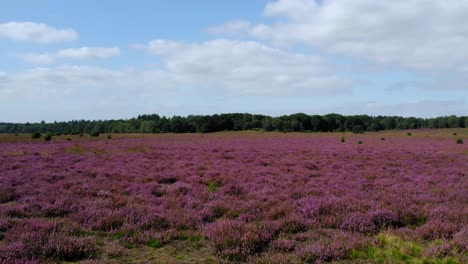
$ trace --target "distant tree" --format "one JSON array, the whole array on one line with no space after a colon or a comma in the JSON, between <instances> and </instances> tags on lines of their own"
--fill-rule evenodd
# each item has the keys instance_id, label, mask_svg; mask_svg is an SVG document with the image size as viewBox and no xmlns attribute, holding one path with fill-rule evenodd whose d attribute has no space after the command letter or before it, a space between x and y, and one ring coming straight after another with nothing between
<instances>
[{"instance_id":1,"label":"distant tree","mask_svg":"<svg viewBox=\"0 0 468 264\"><path fill-rule=\"evenodd\" d=\"M41 133L36 131L37 132L33 132L31 135L31 138L36 139L37 139L41 137Z\"/></svg>"},{"instance_id":2,"label":"distant tree","mask_svg":"<svg viewBox=\"0 0 468 264\"><path fill-rule=\"evenodd\" d=\"M52 139L52 135L49 133L47 133L44 138L45 141L50 141Z\"/></svg>"}]
</instances>

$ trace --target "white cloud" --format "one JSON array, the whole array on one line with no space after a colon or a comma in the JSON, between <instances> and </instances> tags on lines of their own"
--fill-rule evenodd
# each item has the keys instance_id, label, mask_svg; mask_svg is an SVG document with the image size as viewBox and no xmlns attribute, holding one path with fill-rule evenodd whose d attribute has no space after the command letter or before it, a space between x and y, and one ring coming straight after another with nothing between
<instances>
[{"instance_id":1,"label":"white cloud","mask_svg":"<svg viewBox=\"0 0 468 264\"><path fill-rule=\"evenodd\" d=\"M252 27L251 23L247 21L243 20L233 20L225 23L219 26L211 27L207 29L208 32L214 34L221 34L229 36L235 36L244 34L247 31Z\"/></svg>"},{"instance_id":2,"label":"white cloud","mask_svg":"<svg viewBox=\"0 0 468 264\"><path fill-rule=\"evenodd\" d=\"M349 87L348 81L333 74L330 66L318 57L286 52L251 41L239 41L220 39L206 42L189 44L164 40L153 40L146 45L147 52L160 56L163 66L162 70L181 85L201 88L205 90L215 91L233 95L278 95L313 94L333 94L346 92Z\"/></svg>"},{"instance_id":3,"label":"white cloud","mask_svg":"<svg viewBox=\"0 0 468 264\"><path fill-rule=\"evenodd\" d=\"M8 38L13 40L22 41L28 41L46 44L47 43L61 42L65 42L72 41L78 38L78 34L72 29L58 29L41 23L27 22L9 22L5 23L0 23L0 37Z\"/></svg>"},{"instance_id":4,"label":"white cloud","mask_svg":"<svg viewBox=\"0 0 468 264\"><path fill-rule=\"evenodd\" d=\"M277 19L276 23L270 24L249 25L246 21L241 29L247 34L257 38L269 40L280 45L289 45L300 43L308 45L335 53L368 60L385 65L395 65L418 70L437 70L460 71L468 59L468 0L455 0L451 1L441 0L402 0L386 1L364 0L325 0L320 2L315 0L278 0L267 4L264 10L264 15ZM217 33L223 33L222 29Z\"/></svg>"},{"instance_id":5,"label":"white cloud","mask_svg":"<svg viewBox=\"0 0 468 264\"><path fill-rule=\"evenodd\" d=\"M35 64L49 64L53 62L58 59L74 59L78 60L95 59L105 59L120 55L120 49L117 47L106 48L100 47L82 47L80 48L74 48L59 50L53 53L30 53L17 55L22 59L27 62Z\"/></svg>"}]
</instances>

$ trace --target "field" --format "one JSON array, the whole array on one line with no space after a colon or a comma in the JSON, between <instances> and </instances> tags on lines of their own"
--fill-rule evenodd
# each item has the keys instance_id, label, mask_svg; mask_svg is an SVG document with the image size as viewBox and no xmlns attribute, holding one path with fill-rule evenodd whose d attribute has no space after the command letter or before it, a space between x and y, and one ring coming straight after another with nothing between
<instances>
[{"instance_id":1,"label":"field","mask_svg":"<svg viewBox=\"0 0 468 264\"><path fill-rule=\"evenodd\" d=\"M24 135L0 135L0 263L219 263L322 263L468 263L468 129L434 130L394 131L362 134L342 133L287 133L231 132L207 134L153 134L111 135L113 139L71 136L54 137L50 142ZM465 138L465 144L456 144L456 138Z\"/></svg>"}]
</instances>

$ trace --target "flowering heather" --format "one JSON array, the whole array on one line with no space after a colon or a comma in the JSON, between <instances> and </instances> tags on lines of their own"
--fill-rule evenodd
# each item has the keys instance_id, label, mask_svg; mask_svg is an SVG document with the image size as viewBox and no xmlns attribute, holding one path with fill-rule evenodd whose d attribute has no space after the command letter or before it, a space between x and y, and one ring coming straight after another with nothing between
<instances>
[{"instance_id":1,"label":"flowering heather","mask_svg":"<svg viewBox=\"0 0 468 264\"><path fill-rule=\"evenodd\" d=\"M158 135L136 138L116 136L111 139L75 139L68 141L55 138L48 142L0 142L0 263L40 263L65 261L90 263L125 262L143 263L159 261L171 263L249 262L256 263L317 263L356 259L390 263L389 258L399 261L399 257L418 263L450 263L467 262L468 230L468 145L455 143L450 132L447 137L414 130L410 138L403 132L356 134L346 134L346 141L341 143L342 134L223 133L215 134Z\"/></svg>"}]
</instances>

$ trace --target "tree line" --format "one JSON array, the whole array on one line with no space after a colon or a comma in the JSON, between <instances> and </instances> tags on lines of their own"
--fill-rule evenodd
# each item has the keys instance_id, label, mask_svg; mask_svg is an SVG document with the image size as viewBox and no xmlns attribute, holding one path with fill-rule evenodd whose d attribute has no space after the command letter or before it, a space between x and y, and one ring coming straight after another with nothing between
<instances>
[{"instance_id":1,"label":"tree line","mask_svg":"<svg viewBox=\"0 0 468 264\"><path fill-rule=\"evenodd\" d=\"M349 131L357 132L402 129L435 128L461 128L468 127L468 116L449 116L430 118L425 118L390 116L380 116L358 115L345 116L340 114L310 115L300 113L275 117L243 113L231 113L231 114L197 115L165 117L156 114L144 115L124 120L77 120L62 122L47 123L43 121L39 123L0 123L0 133L32 133L36 132L57 134L109 133L205 133L223 131L231 131L254 130L288 132L316 132Z\"/></svg>"}]
</instances>

